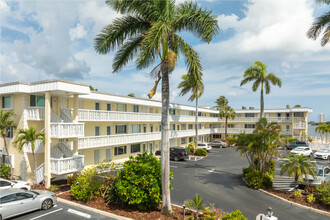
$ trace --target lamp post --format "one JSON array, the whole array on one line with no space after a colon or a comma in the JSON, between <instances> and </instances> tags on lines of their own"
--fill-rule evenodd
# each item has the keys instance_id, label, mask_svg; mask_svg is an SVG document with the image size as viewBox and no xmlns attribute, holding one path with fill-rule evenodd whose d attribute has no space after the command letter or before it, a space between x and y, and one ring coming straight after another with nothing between
<instances>
[{"instance_id":1,"label":"lamp post","mask_svg":"<svg viewBox=\"0 0 330 220\"><path fill-rule=\"evenodd\" d=\"M183 220L185 220L185 210L186 206L184 202L182 206L183 208Z\"/></svg>"},{"instance_id":2,"label":"lamp post","mask_svg":"<svg viewBox=\"0 0 330 220\"><path fill-rule=\"evenodd\" d=\"M270 217L271 218L273 214L273 209L270 207L266 209L266 212L269 218Z\"/></svg>"}]
</instances>

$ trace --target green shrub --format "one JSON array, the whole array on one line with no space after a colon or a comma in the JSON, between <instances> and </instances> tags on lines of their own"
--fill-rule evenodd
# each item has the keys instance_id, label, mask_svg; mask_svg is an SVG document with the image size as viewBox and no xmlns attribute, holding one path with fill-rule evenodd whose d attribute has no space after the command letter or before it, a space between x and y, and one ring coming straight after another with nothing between
<instances>
[{"instance_id":1,"label":"green shrub","mask_svg":"<svg viewBox=\"0 0 330 220\"><path fill-rule=\"evenodd\" d=\"M191 142L184 148L186 149L188 153L192 153L195 152L196 148L196 146L195 142Z\"/></svg>"},{"instance_id":2,"label":"green shrub","mask_svg":"<svg viewBox=\"0 0 330 220\"><path fill-rule=\"evenodd\" d=\"M227 213L227 215L221 219L225 220L248 220L242 213L240 210L236 210L235 212Z\"/></svg>"},{"instance_id":3,"label":"green shrub","mask_svg":"<svg viewBox=\"0 0 330 220\"><path fill-rule=\"evenodd\" d=\"M253 170L250 166L246 168L243 168L242 170L243 176L246 180L246 175L249 173L253 172Z\"/></svg>"},{"instance_id":4,"label":"green shrub","mask_svg":"<svg viewBox=\"0 0 330 220\"><path fill-rule=\"evenodd\" d=\"M315 190L317 196L316 197L317 200L327 205L329 205L330 203L330 182L326 183L324 183L316 187Z\"/></svg>"},{"instance_id":5,"label":"green shrub","mask_svg":"<svg viewBox=\"0 0 330 220\"><path fill-rule=\"evenodd\" d=\"M273 180L272 182L273 177L267 173L265 174L264 174L262 178L263 178L263 187L261 188L272 188L273 186Z\"/></svg>"},{"instance_id":6,"label":"green shrub","mask_svg":"<svg viewBox=\"0 0 330 220\"><path fill-rule=\"evenodd\" d=\"M306 199L308 203L312 203L315 202L316 199L313 194L308 194L310 195L307 195Z\"/></svg>"},{"instance_id":7,"label":"green shrub","mask_svg":"<svg viewBox=\"0 0 330 220\"><path fill-rule=\"evenodd\" d=\"M118 179L116 178L112 180L114 180L109 186L105 194L105 198L108 205L115 205L124 206L125 204L121 199L118 194L116 186Z\"/></svg>"},{"instance_id":8,"label":"green shrub","mask_svg":"<svg viewBox=\"0 0 330 220\"><path fill-rule=\"evenodd\" d=\"M253 189L258 189L263 188L263 178L262 174L257 171L254 171L246 174L246 179L249 184L249 186Z\"/></svg>"},{"instance_id":9,"label":"green shrub","mask_svg":"<svg viewBox=\"0 0 330 220\"><path fill-rule=\"evenodd\" d=\"M144 210L156 207L158 206L161 200L161 166L159 161L151 154L144 153L138 155L135 157L130 156L129 160L123 163L123 169L119 171L118 176L118 182L115 184L116 188L117 194L122 201L130 205L136 206L139 209ZM169 176L172 180L172 171Z\"/></svg>"},{"instance_id":10,"label":"green shrub","mask_svg":"<svg viewBox=\"0 0 330 220\"><path fill-rule=\"evenodd\" d=\"M300 190L293 192L293 196L294 198L298 198L302 197L302 195L301 190Z\"/></svg>"},{"instance_id":11,"label":"green shrub","mask_svg":"<svg viewBox=\"0 0 330 220\"><path fill-rule=\"evenodd\" d=\"M203 213L203 215L204 219L211 220L217 220L222 219L225 215L226 217L226 213L222 210L224 209L219 209L215 208L214 204L210 204L210 207L208 207L204 208Z\"/></svg>"},{"instance_id":12,"label":"green shrub","mask_svg":"<svg viewBox=\"0 0 330 220\"><path fill-rule=\"evenodd\" d=\"M52 185L48 188L50 191L54 191L58 190L59 187L56 185Z\"/></svg>"},{"instance_id":13,"label":"green shrub","mask_svg":"<svg viewBox=\"0 0 330 220\"><path fill-rule=\"evenodd\" d=\"M3 163L3 164L0 165L0 178L9 179L10 175L10 169L9 165Z\"/></svg>"},{"instance_id":14,"label":"green shrub","mask_svg":"<svg viewBox=\"0 0 330 220\"><path fill-rule=\"evenodd\" d=\"M225 140L229 142L229 146L230 146L234 145L236 140L235 139L234 137L228 136L230 137L226 137Z\"/></svg>"},{"instance_id":15,"label":"green shrub","mask_svg":"<svg viewBox=\"0 0 330 220\"><path fill-rule=\"evenodd\" d=\"M71 175L68 175L67 178L67 183L70 185L72 185L75 181L78 176L79 176L80 172L75 172Z\"/></svg>"},{"instance_id":16,"label":"green shrub","mask_svg":"<svg viewBox=\"0 0 330 220\"><path fill-rule=\"evenodd\" d=\"M276 161L274 160L269 160L267 161L266 161L265 165L265 169L268 174L273 178L275 174Z\"/></svg>"},{"instance_id":17,"label":"green shrub","mask_svg":"<svg viewBox=\"0 0 330 220\"><path fill-rule=\"evenodd\" d=\"M74 179L74 183L71 186L71 193L74 198L79 201L86 201L96 197L100 194L102 183L102 181L96 178L98 174L95 168L90 168L92 169L87 169L83 171Z\"/></svg>"},{"instance_id":18,"label":"green shrub","mask_svg":"<svg viewBox=\"0 0 330 220\"><path fill-rule=\"evenodd\" d=\"M195 155L200 156L206 156L207 155L207 151L204 149L198 149L195 151Z\"/></svg>"}]
</instances>

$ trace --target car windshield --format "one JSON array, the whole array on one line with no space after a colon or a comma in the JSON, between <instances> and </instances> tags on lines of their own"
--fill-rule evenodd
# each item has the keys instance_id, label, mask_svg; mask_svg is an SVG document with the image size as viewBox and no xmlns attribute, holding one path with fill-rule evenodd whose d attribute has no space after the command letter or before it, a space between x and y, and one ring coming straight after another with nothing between
<instances>
[{"instance_id":1,"label":"car windshield","mask_svg":"<svg viewBox=\"0 0 330 220\"><path fill-rule=\"evenodd\" d=\"M317 175L318 176L324 177L323 176L323 169L319 169Z\"/></svg>"},{"instance_id":2,"label":"car windshield","mask_svg":"<svg viewBox=\"0 0 330 220\"><path fill-rule=\"evenodd\" d=\"M297 148L293 150L297 151L302 151L306 149L304 148Z\"/></svg>"},{"instance_id":3,"label":"car windshield","mask_svg":"<svg viewBox=\"0 0 330 220\"><path fill-rule=\"evenodd\" d=\"M327 153L330 152L326 149L322 149L317 152L325 153Z\"/></svg>"}]
</instances>

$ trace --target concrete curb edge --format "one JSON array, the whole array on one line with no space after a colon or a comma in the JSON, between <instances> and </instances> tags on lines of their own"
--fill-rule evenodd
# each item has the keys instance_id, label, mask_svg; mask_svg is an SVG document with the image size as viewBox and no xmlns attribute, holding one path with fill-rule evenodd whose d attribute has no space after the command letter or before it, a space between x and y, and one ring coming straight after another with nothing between
<instances>
[{"instance_id":1,"label":"concrete curb edge","mask_svg":"<svg viewBox=\"0 0 330 220\"><path fill-rule=\"evenodd\" d=\"M57 201L60 202L73 206L79 208L94 212L108 217L114 218L120 220L133 220L133 219L117 215L116 215L112 213L97 209L84 205L79 204L65 199L59 198L57 198Z\"/></svg>"},{"instance_id":2,"label":"concrete curb edge","mask_svg":"<svg viewBox=\"0 0 330 220\"><path fill-rule=\"evenodd\" d=\"M269 195L273 197L281 200L285 202L295 206L301 208L315 212L321 214L325 215L330 217L330 212L324 211L310 207L296 203L288 200L281 197L268 192L262 189L260 189L258 190Z\"/></svg>"}]
</instances>

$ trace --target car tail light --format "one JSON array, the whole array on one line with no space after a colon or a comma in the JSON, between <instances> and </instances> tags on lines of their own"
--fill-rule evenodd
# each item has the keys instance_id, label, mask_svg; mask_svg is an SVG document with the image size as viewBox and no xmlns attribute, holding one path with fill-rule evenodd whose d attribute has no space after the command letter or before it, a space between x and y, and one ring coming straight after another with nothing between
<instances>
[{"instance_id":1,"label":"car tail light","mask_svg":"<svg viewBox=\"0 0 330 220\"><path fill-rule=\"evenodd\" d=\"M184 152L181 152L181 155L184 155Z\"/></svg>"}]
</instances>

